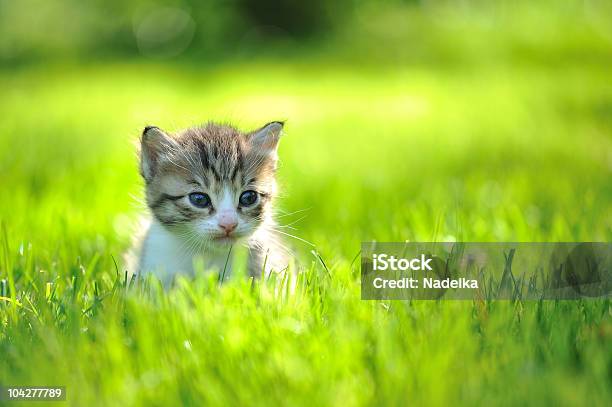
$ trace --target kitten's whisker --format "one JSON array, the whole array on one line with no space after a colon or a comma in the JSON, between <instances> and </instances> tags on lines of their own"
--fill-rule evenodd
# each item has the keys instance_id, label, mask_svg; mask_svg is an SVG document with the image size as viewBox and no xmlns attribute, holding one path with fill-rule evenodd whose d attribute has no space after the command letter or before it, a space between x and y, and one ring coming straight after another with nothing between
<instances>
[{"instance_id":1,"label":"kitten's whisker","mask_svg":"<svg viewBox=\"0 0 612 407\"><path fill-rule=\"evenodd\" d=\"M188 229L180 231L182 230L175 231L176 235L182 239L183 241L180 248L181 255L189 256L193 256L198 249L201 240L204 240L202 236Z\"/></svg>"},{"instance_id":2,"label":"kitten's whisker","mask_svg":"<svg viewBox=\"0 0 612 407\"><path fill-rule=\"evenodd\" d=\"M309 245L313 247L316 247L316 245L304 239L291 234L274 228L275 232L280 233L286 236L293 238Z\"/></svg>"},{"instance_id":3,"label":"kitten's whisker","mask_svg":"<svg viewBox=\"0 0 612 407\"><path fill-rule=\"evenodd\" d=\"M194 255L193 247L198 237L197 235L192 233L191 235L187 236L183 236L183 238L187 237L186 238L182 244L180 249L181 255L190 256Z\"/></svg>"},{"instance_id":4,"label":"kitten's whisker","mask_svg":"<svg viewBox=\"0 0 612 407\"><path fill-rule=\"evenodd\" d=\"M276 225L277 228L285 228L297 231L298 229L290 225Z\"/></svg>"},{"instance_id":5,"label":"kitten's whisker","mask_svg":"<svg viewBox=\"0 0 612 407\"><path fill-rule=\"evenodd\" d=\"M311 210L313 208L311 207L303 209L299 210L298 210L288 213L284 213L280 215L274 215L275 218L281 218L293 215L299 213ZM280 209L279 211L281 211ZM306 214L305 216L307 216Z\"/></svg>"},{"instance_id":6,"label":"kitten's whisker","mask_svg":"<svg viewBox=\"0 0 612 407\"><path fill-rule=\"evenodd\" d=\"M283 225L279 225L277 226L284 227L288 227L292 229L297 229L291 226L299 222L307 217L306 215L302 217L298 219L293 221L290 223Z\"/></svg>"}]
</instances>

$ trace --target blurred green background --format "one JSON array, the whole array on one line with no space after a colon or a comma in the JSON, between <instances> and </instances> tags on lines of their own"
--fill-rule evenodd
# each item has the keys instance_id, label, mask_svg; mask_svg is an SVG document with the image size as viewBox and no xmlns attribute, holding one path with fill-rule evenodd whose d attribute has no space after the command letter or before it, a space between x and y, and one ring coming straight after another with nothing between
<instances>
[{"instance_id":1,"label":"blurred green background","mask_svg":"<svg viewBox=\"0 0 612 407\"><path fill-rule=\"evenodd\" d=\"M398 404L403 402L529 404L609 404L612 372L612 313L609 300L565 302L440 303L368 302L359 300L359 271L354 262L361 241L610 241L612 233L612 3L604 1L262 1L152 1L0 0L0 324L0 384L67 384L71 405L111 404L116 399L132 404ZM207 276L183 282L168 294L121 294L122 254L129 246L138 217L144 212L135 146L143 126L154 124L171 131L209 120L229 121L246 130L273 120L288 120L281 148L279 220L290 232L315 246L288 237L303 275L297 295L287 296L271 281L253 292L245 282L235 281L219 289Z\"/></svg>"}]
</instances>

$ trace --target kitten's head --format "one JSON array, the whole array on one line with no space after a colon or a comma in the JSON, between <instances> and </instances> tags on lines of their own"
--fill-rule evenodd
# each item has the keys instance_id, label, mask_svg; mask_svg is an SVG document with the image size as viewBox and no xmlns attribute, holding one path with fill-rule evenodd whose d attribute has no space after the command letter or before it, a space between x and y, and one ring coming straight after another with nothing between
<instances>
[{"instance_id":1,"label":"kitten's head","mask_svg":"<svg viewBox=\"0 0 612 407\"><path fill-rule=\"evenodd\" d=\"M145 181L147 203L156 219L169 230L197 244L208 243L212 245L224 246L251 235L270 217L271 200L276 192L275 172L277 164L277 148L283 125L281 122L272 122L255 131L243 133L231 126L209 123L203 126L187 129L171 135L156 127L146 127L141 138L141 150L140 171Z\"/></svg>"}]
</instances>

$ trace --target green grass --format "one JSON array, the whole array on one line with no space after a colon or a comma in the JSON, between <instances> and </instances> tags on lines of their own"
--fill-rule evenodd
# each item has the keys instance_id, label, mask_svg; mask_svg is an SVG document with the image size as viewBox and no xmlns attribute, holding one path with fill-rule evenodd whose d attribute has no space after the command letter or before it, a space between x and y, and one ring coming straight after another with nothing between
<instances>
[{"instance_id":1,"label":"green grass","mask_svg":"<svg viewBox=\"0 0 612 407\"><path fill-rule=\"evenodd\" d=\"M72 405L154 404L314 405L449 404L524 404L609 405L612 401L612 308L609 300L538 302L381 302L360 300L358 254L360 241L610 241L612 234L612 75L600 61L573 59L571 64L498 60L480 64L353 65L308 58L288 60L264 59L222 63L215 67L134 63L34 67L0 72L0 130L0 291L0 383L4 385L65 385ZM125 291L121 261L142 206L134 143L146 123L172 130L209 120L229 120L246 129L277 119L288 119L280 150L281 222L297 228L292 232L315 245L329 272L301 241L291 241L300 270L296 294L287 294L275 280L252 287L245 279L235 279L219 288L214 275L183 281L165 294L154 285ZM562 36L541 46L550 54L561 55Z\"/></svg>"}]
</instances>

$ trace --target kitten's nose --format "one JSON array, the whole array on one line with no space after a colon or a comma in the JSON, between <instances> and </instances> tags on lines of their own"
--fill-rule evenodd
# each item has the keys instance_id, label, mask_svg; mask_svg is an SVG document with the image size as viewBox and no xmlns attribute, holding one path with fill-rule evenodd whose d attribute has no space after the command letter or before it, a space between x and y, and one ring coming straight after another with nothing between
<instances>
[{"instance_id":1,"label":"kitten's nose","mask_svg":"<svg viewBox=\"0 0 612 407\"><path fill-rule=\"evenodd\" d=\"M218 225L225 232L226 236L228 236L236 229L237 225L238 225L236 221L220 221Z\"/></svg>"}]
</instances>

